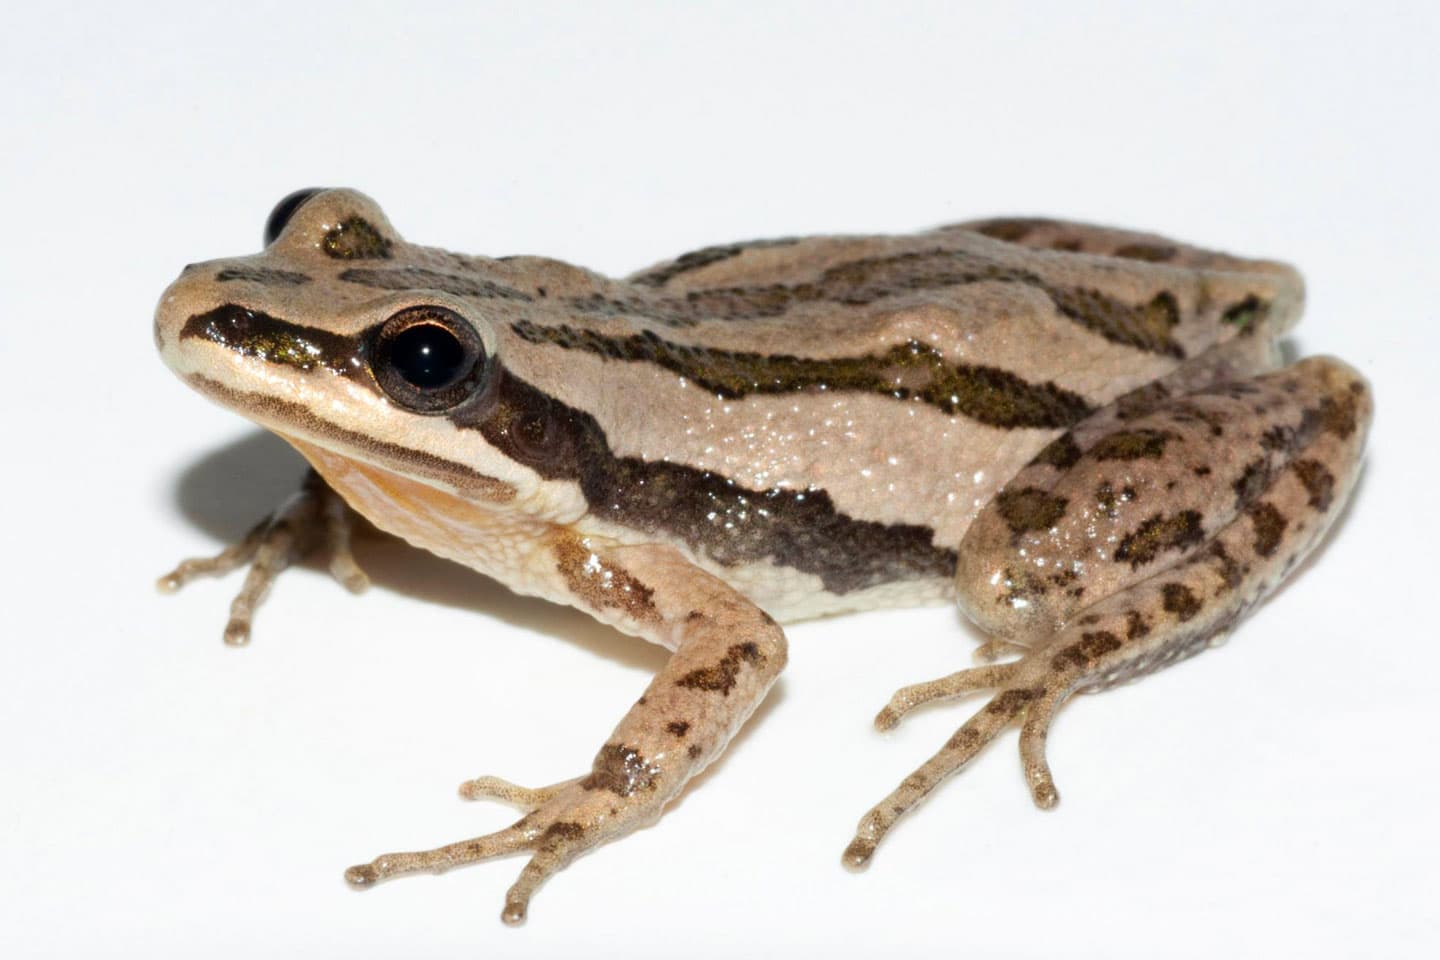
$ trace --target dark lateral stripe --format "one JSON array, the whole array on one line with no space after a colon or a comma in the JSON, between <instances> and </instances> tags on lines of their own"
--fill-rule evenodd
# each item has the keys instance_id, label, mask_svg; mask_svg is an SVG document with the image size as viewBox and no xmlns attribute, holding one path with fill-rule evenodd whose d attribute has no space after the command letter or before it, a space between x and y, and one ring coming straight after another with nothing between
<instances>
[{"instance_id":1,"label":"dark lateral stripe","mask_svg":"<svg viewBox=\"0 0 1440 960\"><path fill-rule=\"evenodd\" d=\"M825 490L747 489L719 474L679 464L615 456L599 423L590 415L551 398L497 364L483 396L447 415L459 427L477 430L501 452L547 479L577 481L594 516L661 537L677 540L725 567L769 560L819 577L827 590L841 595L892 581L952 577L958 559L954 550L935 546L933 529L921 525L881 523L855 519L839 511Z\"/></svg>"},{"instance_id":2,"label":"dark lateral stripe","mask_svg":"<svg viewBox=\"0 0 1440 960\"><path fill-rule=\"evenodd\" d=\"M350 268L338 275L341 281L373 288L395 291L432 289L458 296L526 301L533 300L531 296L513 288L487 280L416 267L399 268Z\"/></svg>"},{"instance_id":3,"label":"dark lateral stripe","mask_svg":"<svg viewBox=\"0 0 1440 960\"><path fill-rule=\"evenodd\" d=\"M387 469L450 484L467 496L494 502L506 502L515 499L517 489L507 482L481 473L464 464L374 438L345 428L316 416L311 409L300 404L258 393L236 390L203 375L191 374L185 378L198 391L237 411L249 412L294 426L310 436L325 438L359 451Z\"/></svg>"},{"instance_id":4,"label":"dark lateral stripe","mask_svg":"<svg viewBox=\"0 0 1440 960\"><path fill-rule=\"evenodd\" d=\"M315 328L303 326L236 304L227 304L204 313L191 316L180 331L180 339L199 338L269 362L306 371L321 368L350 377L361 369L358 340Z\"/></svg>"},{"instance_id":5,"label":"dark lateral stripe","mask_svg":"<svg viewBox=\"0 0 1440 960\"><path fill-rule=\"evenodd\" d=\"M778 238L712 246L689 252L632 278L630 282L643 286L656 287L663 286L676 276L702 268L735 257L748 250L792 245L798 242L798 238Z\"/></svg>"},{"instance_id":6,"label":"dark lateral stripe","mask_svg":"<svg viewBox=\"0 0 1440 960\"><path fill-rule=\"evenodd\" d=\"M216 282L245 281L268 286L298 286L311 282L312 277L300 272L261 267L242 266L222 269L216 275Z\"/></svg>"},{"instance_id":7,"label":"dark lateral stripe","mask_svg":"<svg viewBox=\"0 0 1440 960\"><path fill-rule=\"evenodd\" d=\"M894 345L882 354L821 359L731 351L669 343L651 330L621 338L564 325L551 327L523 321L511 325L516 334L529 342L585 351L614 360L657 364L725 398L738 399L753 394L777 394L809 389L861 392L926 403L949 415L960 413L980 423L1003 428L1051 428L1068 426L1094 411L1081 396L1047 381L1036 385L1000 368L962 363L951 364L933 347L914 341Z\"/></svg>"}]
</instances>

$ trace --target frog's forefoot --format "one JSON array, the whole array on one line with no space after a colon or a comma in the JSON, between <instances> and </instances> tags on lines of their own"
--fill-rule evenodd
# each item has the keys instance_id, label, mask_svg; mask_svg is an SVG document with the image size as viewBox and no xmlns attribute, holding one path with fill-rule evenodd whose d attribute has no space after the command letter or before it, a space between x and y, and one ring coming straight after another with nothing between
<instances>
[{"instance_id":1,"label":"frog's forefoot","mask_svg":"<svg viewBox=\"0 0 1440 960\"><path fill-rule=\"evenodd\" d=\"M346 869L345 881L356 889L367 889L388 878L421 872L440 873L459 867L527 851L532 855L506 896L500 919L513 926L524 922L532 896L547 879L585 852L630 831L659 815L659 798L638 796L622 798L607 790L598 790L585 778L576 778L540 788L525 788L496 777L483 777L461 784L460 793L464 799L493 799L520 807L527 814L507 828L464 841L422 851L384 854L367 863Z\"/></svg>"},{"instance_id":2,"label":"frog's forefoot","mask_svg":"<svg viewBox=\"0 0 1440 960\"><path fill-rule=\"evenodd\" d=\"M224 633L225 644L240 647L249 643L254 613L281 572L320 546L330 555L329 569L333 577L354 594L366 589L370 582L355 560L351 548L351 535L356 515L313 469L307 473L301 489L236 543L212 557L187 559L156 582L162 592L171 593L200 576L221 576L247 564L250 568L240 591L234 599Z\"/></svg>"}]
</instances>

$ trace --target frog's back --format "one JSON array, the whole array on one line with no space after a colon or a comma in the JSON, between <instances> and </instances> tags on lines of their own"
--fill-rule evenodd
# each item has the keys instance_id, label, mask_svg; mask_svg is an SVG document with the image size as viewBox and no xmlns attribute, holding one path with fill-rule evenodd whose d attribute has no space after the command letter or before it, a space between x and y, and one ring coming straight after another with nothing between
<instances>
[{"instance_id":1,"label":"frog's back","mask_svg":"<svg viewBox=\"0 0 1440 960\"><path fill-rule=\"evenodd\" d=\"M611 453L665 478L666 504L646 495L634 510L598 510L592 517L602 528L644 525L648 537L668 534L695 556L726 559L711 567L754 594L793 575L784 556L827 554L898 603L949 592L947 565L974 516L1004 482L1061 431L1122 394L1159 379L1217 344L1240 336L1267 342L1296 319L1303 296L1298 274L1281 264L1235 258L1143 234L1054 221L1005 219L950 226L914 235L766 240L705 248L615 282L593 277L590 289L555 298L513 326L506 364L523 377L555 384L558 398L593 417ZM836 573L823 583L827 595L854 585ZM837 607L874 605L885 597L852 598ZM828 531L813 544L801 528ZM870 565L856 551L877 553Z\"/></svg>"}]
</instances>

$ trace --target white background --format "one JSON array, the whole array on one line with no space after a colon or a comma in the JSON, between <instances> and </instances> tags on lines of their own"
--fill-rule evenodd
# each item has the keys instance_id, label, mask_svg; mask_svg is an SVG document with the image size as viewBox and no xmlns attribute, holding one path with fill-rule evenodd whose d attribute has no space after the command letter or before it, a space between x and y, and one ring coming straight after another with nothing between
<instances>
[{"instance_id":1,"label":"white background","mask_svg":"<svg viewBox=\"0 0 1440 960\"><path fill-rule=\"evenodd\" d=\"M0 331L4 415L0 691L0 954L7 956L667 956L1415 956L1437 946L1437 498L1437 16L1435 3L1072 4L237 4L14 4L0 36ZM408 238L470 252L551 254L616 274L712 241L826 231L904 231L993 212L1050 214L1144 227L1233 251L1291 259L1309 278L1310 306L1292 349L1342 355L1373 379L1379 407L1362 485L1322 556L1241 628L1228 646L1125 689L1071 703L1050 742L1063 803L1047 814L1031 807L1009 735L903 824L860 877L838 865L857 817L945 739L974 705L931 709L887 737L868 724L894 687L966 666L977 635L950 609L872 613L793 628L791 669L733 749L654 827L582 859L540 892L524 929L502 928L497 915L518 859L351 892L341 870L380 852L455 840L509 823L508 809L459 802L455 785L482 772L540 784L579 774L663 653L400 546L364 546L377 587L356 600L310 568L283 577L245 650L224 649L218 636L237 578L158 597L151 581L181 555L214 551L272 506L301 472L294 455L176 382L154 357L149 322L159 292L186 262L256 250L269 206L291 188L354 185L376 197Z\"/></svg>"}]
</instances>

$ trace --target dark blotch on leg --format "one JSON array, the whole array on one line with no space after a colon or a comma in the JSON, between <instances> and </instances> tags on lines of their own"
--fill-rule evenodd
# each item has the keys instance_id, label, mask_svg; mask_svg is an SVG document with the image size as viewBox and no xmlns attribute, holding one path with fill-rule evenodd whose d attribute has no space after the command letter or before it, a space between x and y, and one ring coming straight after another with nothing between
<instances>
[{"instance_id":1,"label":"dark blotch on leg","mask_svg":"<svg viewBox=\"0 0 1440 960\"><path fill-rule=\"evenodd\" d=\"M1004 490L996 497L997 509L1013 533L1019 534L1024 532L1049 529L1064 515L1068 500L1035 487L1026 487L1018 490Z\"/></svg>"},{"instance_id":2,"label":"dark blotch on leg","mask_svg":"<svg viewBox=\"0 0 1440 960\"><path fill-rule=\"evenodd\" d=\"M742 664L762 664L766 659L754 642L732 645L721 660L713 666L701 668L691 671L675 681L676 686L718 692L726 697L735 684Z\"/></svg>"},{"instance_id":3,"label":"dark blotch on leg","mask_svg":"<svg viewBox=\"0 0 1440 960\"><path fill-rule=\"evenodd\" d=\"M1167 583L1162 586L1163 606L1166 611L1175 614L1180 623L1190 620L1201 610L1203 603L1188 586L1178 583Z\"/></svg>"},{"instance_id":4,"label":"dark blotch on leg","mask_svg":"<svg viewBox=\"0 0 1440 960\"><path fill-rule=\"evenodd\" d=\"M1096 460L1103 461L1119 460L1124 461L1131 461L1139 459L1160 459L1169 440L1173 439L1175 435L1166 431L1150 429L1120 431L1105 436L1091 448L1090 453Z\"/></svg>"},{"instance_id":5,"label":"dark blotch on leg","mask_svg":"<svg viewBox=\"0 0 1440 960\"><path fill-rule=\"evenodd\" d=\"M1070 668L1089 669L1101 657L1120 648L1123 644L1119 637L1108 631L1096 631L1082 634L1081 640L1067 646L1056 652L1051 661L1052 669L1063 670Z\"/></svg>"},{"instance_id":6,"label":"dark blotch on leg","mask_svg":"<svg viewBox=\"0 0 1440 960\"><path fill-rule=\"evenodd\" d=\"M634 748L618 744L606 744L600 751L594 762L591 773L579 783L584 790L607 790L622 797L627 797L640 790L646 790L654 787L660 772L659 767L649 761Z\"/></svg>"},{"instance_id":7,"label":"dark blotch on leg","mask_svg":"<svg viewBox=\"0 0 1440 960\"><path fill-rule=\"evenodd\" d=\"M1269 485L1270 475L1268 461L1263 458L1257 458L1247 464L1232 485L1237 498L1237 508L1242 510L1261 496Z\"/></svg>"},{"instance_id":8,"label":"dark blotch on leg","mask_svg":"<svg viewBox=\"0 0 1440 960\"><path fill-rule=\"evenodd\" d=\"M1150 562L1165 550L1186 550L1203 540L1202 515L1196 510L1186 510L1169 516L1156 514L1146 520L1132 533L1123 538L1113 555L1117 562L1129 562L1133 569Z\"/></svg>"},{"instance_id":9,"label":"dark blotch on leg","mask_svg":"<svg viewBox=\"0 0 1440 960\"><path fill-rule=\"evenodd\" d=\"M1288 521L1272 503L1258 503L1250 507L1247 512L1253 525L1255 534L1254 549L1259 556L1267 558L1275 553L1283 537Z\"/></svg>"},{"instance_id":10,"label":"dark blotch on leg","mask_svg":"<svg viewBox=\"0 0 1440 960\"><path fill-rule=\"evenodd\" d=\"M1311 507L1319 511L1327 510L1333 500L1335 481L1333 474L1320 462L1312 459L1305 459L1294 462L1292 467L1308 493L1308 502Z\"/></svg>"}]
</instances>

